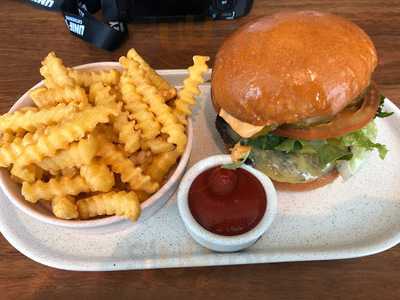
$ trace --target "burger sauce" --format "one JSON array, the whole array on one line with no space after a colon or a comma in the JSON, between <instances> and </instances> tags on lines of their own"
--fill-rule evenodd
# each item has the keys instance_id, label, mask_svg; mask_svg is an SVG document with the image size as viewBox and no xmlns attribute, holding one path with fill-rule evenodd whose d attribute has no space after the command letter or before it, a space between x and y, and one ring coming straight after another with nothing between
<instances>
[{"instance_id":1,"label":"burger sauce","mask_svg":"<svg viewBox=\"0 0 400 300\"><path fill-rule=\"evenodd\" d=\"M262 185L256 177L249 172L241 168L230 170L218 166L207 170L200 174L193 182L189 190L189 196L188 201L190 210L195 220L204 228L213 233L226 236L230 236L242 234L251 230L258 224L264 215L267 204L267 200L265 191Z\"/></svg>"}]
</instances>

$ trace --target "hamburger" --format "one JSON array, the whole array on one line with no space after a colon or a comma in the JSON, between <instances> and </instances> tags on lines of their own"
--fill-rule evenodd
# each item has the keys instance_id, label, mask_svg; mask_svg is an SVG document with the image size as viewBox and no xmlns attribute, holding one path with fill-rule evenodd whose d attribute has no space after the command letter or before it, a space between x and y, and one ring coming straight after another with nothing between
<instances>
[{"instance_id":1,"label":"hamburger","mask_svg":"<svg viewBox=\"0 0 400 300\"><path fill-rule=\"evenodd\" d=\"M276 182L278 189L305 190L317 188L330 183L340 174L347 178L356 172L369 152L376 150L383 160L387 151L385 146L376 142L377 129L373 119L377 116L385 117L391 114L382 112L383 99L371 77L377 65L377 52L369 36L355 24L338 16L314 11L285 12L260 18L241 27L224 41L217 54L212 74L212 101L217 114L216 127L226 145L231 149L233 158L239 164L245 161L263 172Z\"/></svg>"}]
</instances>

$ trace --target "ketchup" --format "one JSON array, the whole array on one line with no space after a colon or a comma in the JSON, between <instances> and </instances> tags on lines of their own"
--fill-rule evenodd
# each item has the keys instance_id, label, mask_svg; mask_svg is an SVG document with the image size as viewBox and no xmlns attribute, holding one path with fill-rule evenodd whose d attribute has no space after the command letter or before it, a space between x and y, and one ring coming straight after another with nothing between
<instances>
[{"instance_id":1,"label":"ketchup","mask_svg":"<svg viewBox=\"0 0 400 300\"><path fill-rule=\"evenodd\" d=\"M241 168L233 170L225 169L219 166L207 170L200 174L193 182L189 190L189 197L188 199L189 207L194 218L199 224L209 231L220 235L229 236L238 235L249 231L255 227L260 221L264 215L267 203L266 194L262 185L256 177L249 172Z\"/></svg>"}]
</instances>

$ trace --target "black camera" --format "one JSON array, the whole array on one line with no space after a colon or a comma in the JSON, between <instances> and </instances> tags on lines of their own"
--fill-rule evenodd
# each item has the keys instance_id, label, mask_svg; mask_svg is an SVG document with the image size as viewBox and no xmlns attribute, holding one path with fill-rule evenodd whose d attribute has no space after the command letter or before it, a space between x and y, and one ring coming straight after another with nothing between
<instances>
[{"instance_id":1,"label":"black camera","mask_svg":"<svg viewBox=\"0 0 400 300\"><path fill-rule=\"evenodd\" d=\"M221 20L234 19L248 14L253 4L253 0L139 0L25 0L38 7L63 13L66 25L69 31L76 36L103 49L112 50L117 48L127 35L127 29L126 22L161 21L169 21L189 18L198 19L211 18L215 20ZM103 22L97 19L92 15L102 9L103 18Z\"/></svg>"},{"instance_id":2,"label":"black camera","mask_svg":"<svg viewBox=\"0 0 400 300\"><path fill-rule=\"evenodd\" d=\"M209 17L216 20L219 19L234 19L246 15L250 10L252 6L253 0L183 0L185 1L179 0L130 0L128 1L117 1L116 4L119 5L118 10L120 13L125 14L127 21L160 20L167 20L183 18L189 16L200 19L202 18ZM112 16L106 16L110 18Z\"/></svg>"},{"instance_id":3,"label":"black camera","mask_svg":"<svg viewBox=\"0 0 400 300\"><path fill-rule=\"evenodd\" d=\"M209 16L214 19L234 19L248 14L253 4L253 0L212 0L209 9Z\"/></svg>"}]
</instances>

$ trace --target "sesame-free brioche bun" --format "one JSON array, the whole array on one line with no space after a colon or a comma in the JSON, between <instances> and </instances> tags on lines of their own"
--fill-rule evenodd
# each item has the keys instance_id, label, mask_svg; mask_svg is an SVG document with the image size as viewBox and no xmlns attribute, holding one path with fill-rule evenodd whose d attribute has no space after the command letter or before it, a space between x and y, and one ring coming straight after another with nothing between
<instances>
[{"instance_id":1,"label":"sesame-free brioche bun","mask_svg":"<svg viewBox=\"0 0 400 300\"><path fill-rule=\"evenodd\" d=\"M217 112L222 109L237 119L255 125L263 125L292 123L312 117L335 115L362 93L370 83L371 75L377 64L377 55L374 45L366 33L355 24L338 16L314 11L302 11L282 13L260 18L241 27L224 42L217 54L212 75L212 99Z\"/></svg>"}]
</instances>

